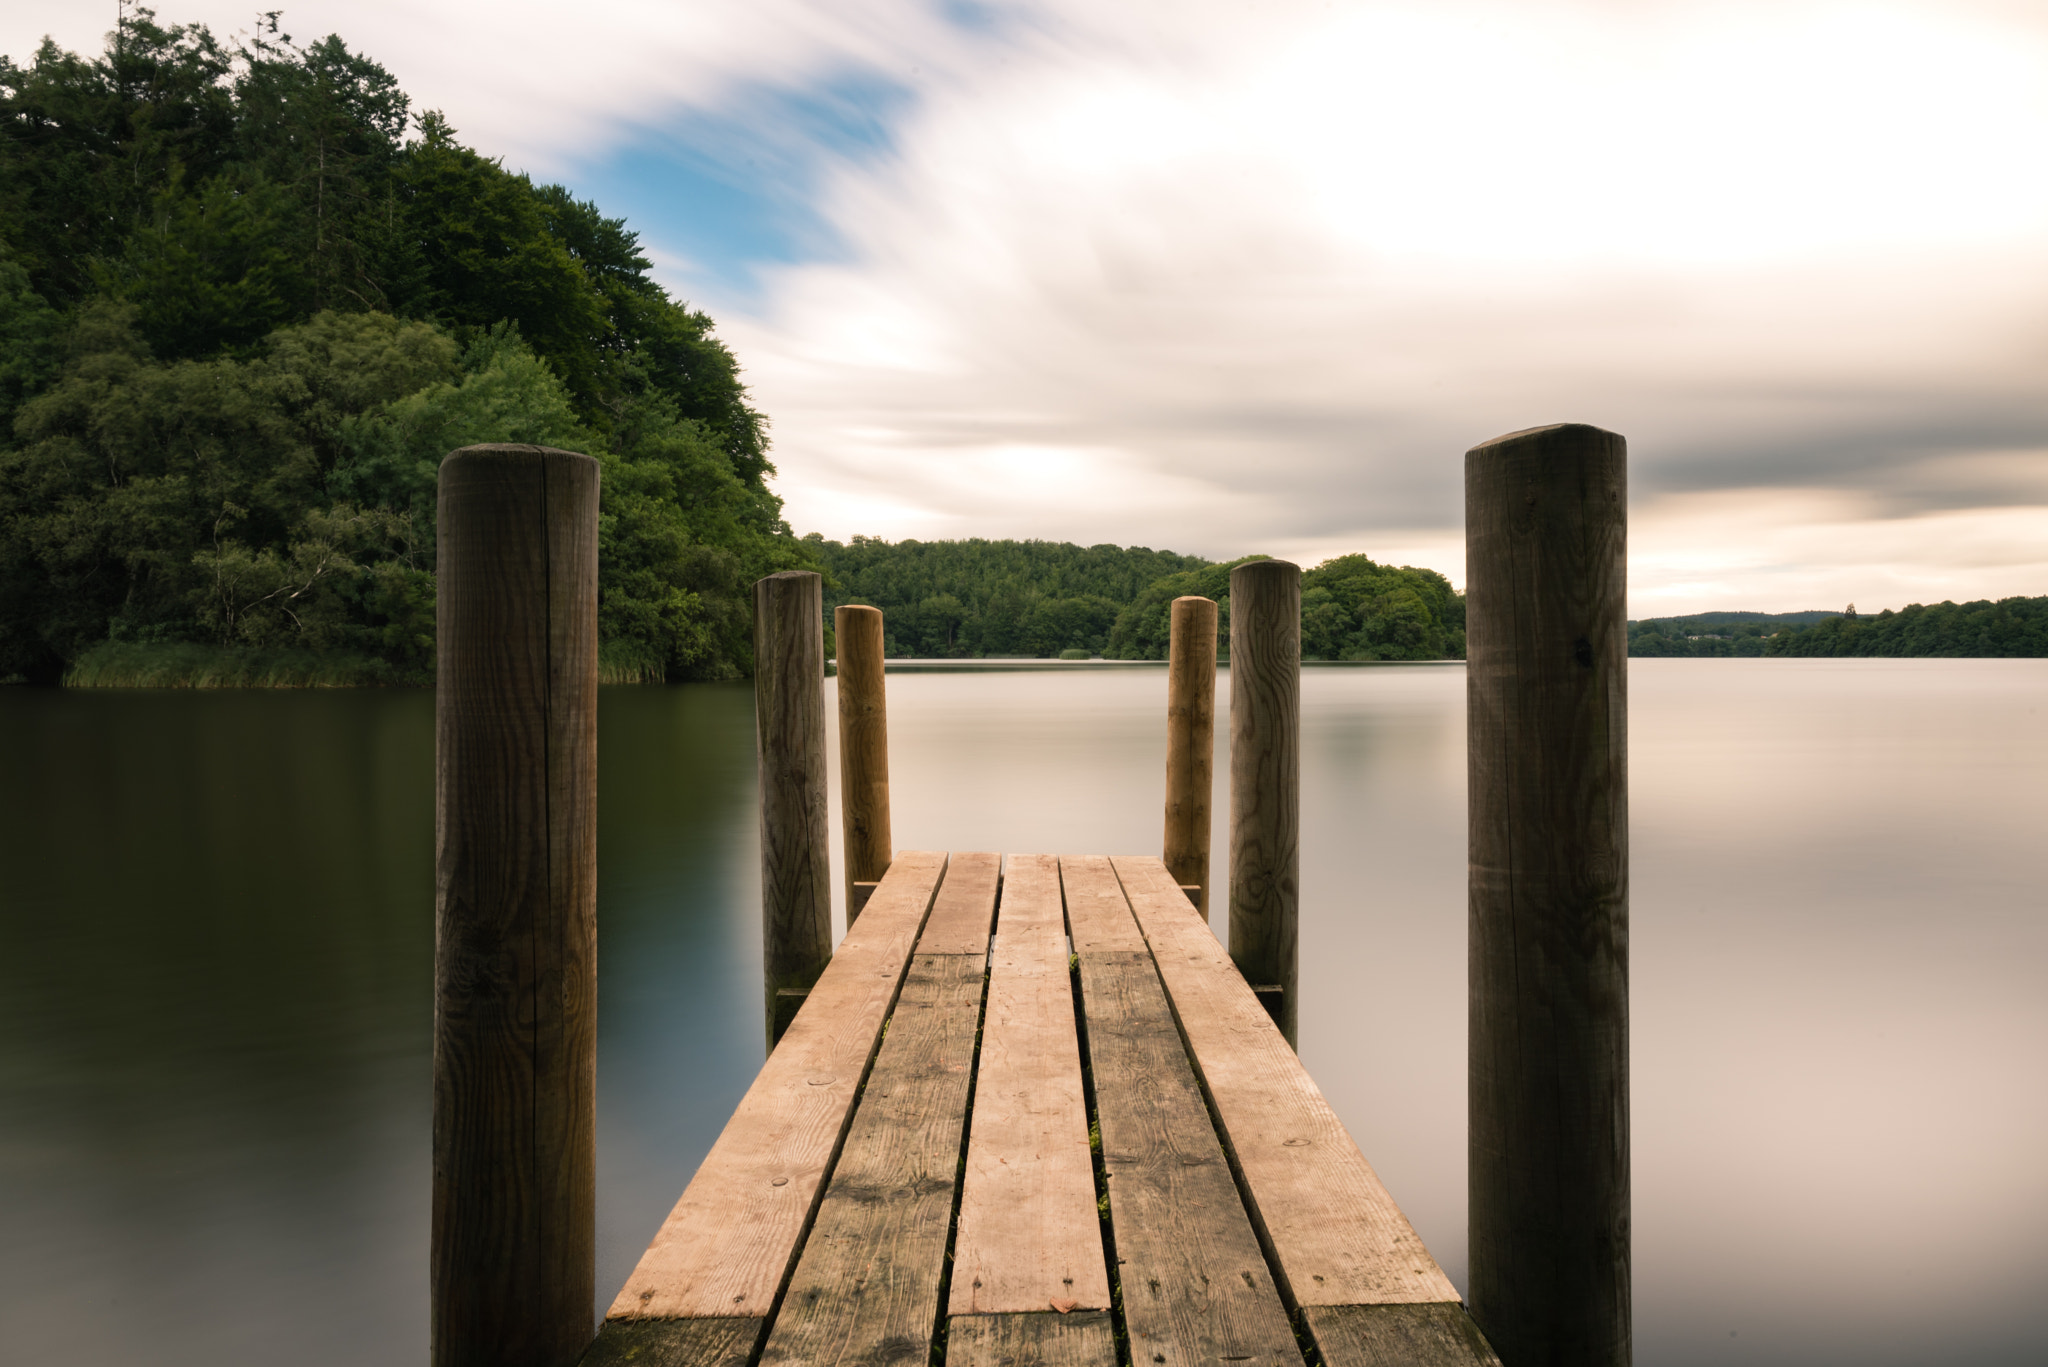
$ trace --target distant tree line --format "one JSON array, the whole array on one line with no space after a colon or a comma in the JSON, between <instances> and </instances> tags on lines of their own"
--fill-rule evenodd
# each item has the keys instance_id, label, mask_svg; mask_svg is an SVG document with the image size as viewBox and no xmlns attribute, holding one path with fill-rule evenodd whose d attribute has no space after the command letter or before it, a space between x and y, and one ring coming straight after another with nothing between
<instances>
[{"instance_id":1,"label":"distant tree line","mask_svg":"<svg viewBox=\"0 0 2048 1367\"><path fill-rule=\"evenodd\" d=\"M887 652L907 658L1039 657L1165 659L1168 643L1168 606L1175 597L1198 594L1219 601L1223 650L1227 653L1229 571L1234 565L1149 548L1010 540L900 541L858 537L845 545L812 535L805 544L831 575L826 604L866 603L884 610ZM1378 565L1363 554L1329 560L1303 575L1303 657L1322 660L1413 660L1463 657L1464 601L1436 571Z\"/></svg>"},{"instance_id":2,"label":"distant tree line","mask_svg":"<svg viewBox=\"0 0 2048 1367\"><path fill-rule=\"evenodd\" d=\"M610 677L722 677L750 669L750 581L779 568L812 566L769 488L766 430L709 318L668 298L626 226L558 186L538 186L465 145L439 113L417 115L389 72L332 36L302 47L275 29L227 46L201 26L163 26L142 8L128 11L98 57L84 59L45 42L25 67L0 57L0 677L52 678L86 664L114 678L152 656L308 658L349 678L426 678L433 644L434 467L451 447L482 441L529 441L588 451L604 462L600 562L602 659Z\"/></svg>"},{"instance_id":3,"label":"distant tree line","mask_svg":"<svg viewBox=\"0 0 2048 1367\"><path fill-rule=\"evenodd\" d=\"M1629 628L1630 656L1915 657L2048 657L2048 597L2014 597L2005 599L1919 605L1867 615L1850 608L1841 613L1757 614L1713 614L1632 622Z\"/></svg>"}]
</instances>

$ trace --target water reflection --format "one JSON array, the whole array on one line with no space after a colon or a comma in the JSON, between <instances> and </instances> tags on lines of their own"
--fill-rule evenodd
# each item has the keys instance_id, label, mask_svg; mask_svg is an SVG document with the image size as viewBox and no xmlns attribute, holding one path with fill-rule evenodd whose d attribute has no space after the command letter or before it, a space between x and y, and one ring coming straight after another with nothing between
<instances>
[{"instance_id":1,"label":"water reflection","mask_svg":"<svg viewBox=\"0 0 2048 1367\"><path fill-rule=\"evenodd\" d=\"M1637 1360L1651 1367L1720 1363L2031 1363L2048 1359L2048 1168L2048 991L2040 820L2048 765L2048 664L2035 661L1667 661L1632 665ZM67 694L0 689L0 1321L9 1359L178 1365L283 1358L312 1365L423 1360L431 877L431 697L425 693ZM1453 1277L1463 1280L1463 677L1456 668L1310 669L1304 679L1303 1051L1310 1068ZM605 690L600 719L600 1294L618 1286L760 1062L751 699L744 685ZM1014 672L890 675L895 827L901 847L1147 851L1159 843L1163 671Z\"/></svg>"}]
</instances>

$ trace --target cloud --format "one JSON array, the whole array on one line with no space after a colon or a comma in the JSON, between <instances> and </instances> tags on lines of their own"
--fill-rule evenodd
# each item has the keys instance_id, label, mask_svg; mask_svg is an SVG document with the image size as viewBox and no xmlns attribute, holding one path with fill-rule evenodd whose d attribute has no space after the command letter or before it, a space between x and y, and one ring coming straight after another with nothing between
<instances>
[{"instance_id":1,"label":"cloud","mask_svg":"<svg viewBox=\"0 0 2048 1367\"><path fill-rule=\"evenodd\" d=\"M1770 607L1843 577L2042 588L2029 536L2048 528L2033 452L2048 430L2040 371L2048 274L2048 193L2016 172L2048 132L2043 32L1964 12L1866 6L1434 7L1296 11L1250 38L1225 23L1162 54L1074 16L1000 74L928 94L897 129L893 156L831 178L820 193L850 245L846 260L771 270L762 310L730 326L776 425L792 521L832 533L1096 535L1223 555L1264 548L1456 547L1462 450L1487 436L1549 420L1597 421L1631 437L1642 595L1668 598L1702 579L1697 549L1720 537L1710 590ZM1808 490L1849 500L1873 535L1771 533L1749 515L1698 522L1698 508L1798 506ZM1997 557L1975 566L1915 545L1953 525L1923 513L1998 510ZM1800 546L1837 562L1805 579L1774 567ZM1654 552L1662 528L1684 525L1689 551Z\"/></svg>"},{"instance_id":2,"label":"cloud","mask_svg":"<svg viewBox=\"0 0 2048 1367\"><path fill-rule=\"evenodd\" d=\"M1254 549L1424 558L1457 577L1462 450L1496 433L1554 420L1594 421L1631 439L1636 596L1663 609L1942 595L2043 590L2048 430L2048 181L2029 171L2048 138L2048 20L2025 3L1486 3L969 3L607 0L575 12L522 0L491 7L356 0L287 10L300 37L336 28L481 146L629 215L675 289L716 313L772 419L791 522L832 535L1032 535L1139 543L1224 556ZM95 48L76 5L30 0L0 21L0 45L25 56L29 29ZM209 1L177 13L232 29L247 16Z\"/></svg>"}]
</instances>

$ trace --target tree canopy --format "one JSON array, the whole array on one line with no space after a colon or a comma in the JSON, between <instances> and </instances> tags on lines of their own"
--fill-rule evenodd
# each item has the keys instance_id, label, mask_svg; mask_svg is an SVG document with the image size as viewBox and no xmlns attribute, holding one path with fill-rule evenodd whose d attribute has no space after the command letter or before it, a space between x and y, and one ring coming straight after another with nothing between
<instances>
[{"instance_id":1,"label":"tree canopy","mask_svg":"<svg viewBox=\"0 0 2048 1367\"><path fill-rule=\"evenodd\" d=\"M2016 597L1963 603L1916 604L1872 614L1858 614L1853 605L1841 612L1695 614L1691 616L1630 622L1629 654L1634 657L2048 657L2048 597Z\"/></svg>"},{"instance_id":2,"label":"tree canopy","mask_svg":"<svg viewBox=\"0 0 2048 1367\"><path fill-rule=\"evenodd\" d=\"M887 653L900 657L1056 656L1068 651L1102 654L1123 607L1160 576L1209 563L1201 558L1145 548L1019 540L890 541L861 536L844 545L813 534L805 543L838 582L827 589L827 610L845 603L865 603L884 609Z\"/></svg>"},{"instance_id":3,"label":"tree canopy","mask_svg":"<svg viewBox=\"0 0 2048 1367\"><path fill-rule=\"evenodd\" d=\"M884 609L887 653L901 657L1055 656L1078 653L1117 659L1165 659L1169 643L1169 605L1176 596L1197 595L1218 600L1220 644L1227 653L1230 570L1256 555L1221 564L1168 551L1036 541L887 541L859 536L846 546L814 536L805 540L839 582L827 591L828 607L855 601ZM1463 655L1464 601L1436 571L1380 566L1362 554L1331 559L1303 575L1303 658L1325 660L1410 660L1453 658Z\"/></svg>"},{"instance_id":4,"label":"tree canopy","mask_svg":"<svg viewBox=\"0 0 2048 1367\"><path fill-rule=\"evenodd\" d=\"M422 678L432 647L434 465L450 448L478 441L532 441L589 451L604 463L600 563L602 653L608 677L719 677L750 668L747 584L764 572L814 563L782 521L763 419L708 317L668 298L627 226L559 186L539 186L466 145L440 113L418 114L389 71L332 36L301 47L269 21L253 40L226 46L201 25L164 25L143 8L129 11L97 58L43 44L25 67L0 57L0 674L52 679L104 643L349 653L389 678Z\"/></svg>"}]
</instances>

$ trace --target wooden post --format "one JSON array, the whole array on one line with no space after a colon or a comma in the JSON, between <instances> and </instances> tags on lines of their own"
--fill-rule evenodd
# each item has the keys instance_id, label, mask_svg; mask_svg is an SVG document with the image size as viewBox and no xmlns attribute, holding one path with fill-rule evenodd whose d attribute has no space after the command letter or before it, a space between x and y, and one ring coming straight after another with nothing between
<instances>
[{"instance_id":1,"label":"wooden post","mask_svg":"<svg viewBox=\"0 0 2048 1367\"><path fill-rule=\"evenodd\" d=\"M872 606L849 605L835 608L841 796L847 919L850 928L876 884L887 871L893 855L890 815L884 657L884 614Z\"/></svg>"},{"instance_id":2,"label":"wooden post","mask_svg":"<svg viewBox=\"0 0 2048 1367\"><path fill-rule=\"evenodd\" d=\"M598 462L586 455L530 446L495 445L457 449L439 467L435 1014L432 1070L431 1359L436 1367L563 1367L580 1357L593 1335L594 1250L595 868Z\"/></svg>"},{"instance_id":3,"label":"wooden post","mask_svg":"<svg viewBox=\"0 0 2048 1367\"><path fill-rule=\"evenodd\" d=\"M1631 1361L1630 1186L1627 1011L1628 886L1625 593L1626 449L1620 436L1576 423L1513 433L1467 453L1469 920L1469 1208L1471 1312L1508 1367L1623 1367Z\"/></svg>"},{"instance_id":4,"label":"wooden post","mask_svg":"<svg viewBox=\"0 0 2048 1367\"><path fill-rule=\"evenodd\" d=\"M1291 1045L1297 1044L1299 791L1300 569L1287 561L1264 560L1238 566L1232 571L1230 644L1231 812L1228 927L1229 952Z\"/></svg>"},{"instance_id":5,"label":"wooden post","mask_svg":"<svg viewBox=\"0 0 2048 1367\"><path fill-rule=\"evenodd\" d=\"M1178 885L1195 889L1189 896L1206 920L1209 906L1214 709L1218 612L1216 602L1205 597L1183 596L1171 602L1168 686L1168 730L1163 861Z\"/></svg>"},{"instance_id":6,"label":"wooden post","mask_svg":"<svg viewBox=\"0 0 2048 1367\"><path fill-rule=\"evenodd\" d=\"M831 957L830 887L823 689L822 580L815 572L783 571L755 583L755 687L760 796L765 988L768 1045L772 1051Z\"/></svg>"}]
</instances>

